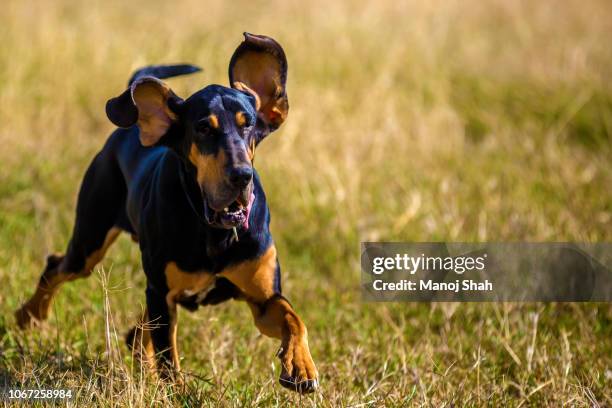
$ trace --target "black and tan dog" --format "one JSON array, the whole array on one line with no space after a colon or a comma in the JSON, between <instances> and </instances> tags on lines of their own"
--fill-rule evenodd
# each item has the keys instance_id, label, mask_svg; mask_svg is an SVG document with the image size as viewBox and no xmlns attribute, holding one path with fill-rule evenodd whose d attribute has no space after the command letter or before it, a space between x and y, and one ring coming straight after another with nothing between
<instances>
[{"instance_id":1,"label":"black and tan dog","mask_svg":"<svg viewBox=\"0 0 612 408\"><path fill-rule=\"evenodd\" d=\"M300 392L311 392L318 387L318 374L309 351L306 327L281 292L280 269L274 244L269 229L270 216L264 192L253 163L255 147L270 133L277 129L287 117L288 103L286 91L287 63L283 48L272 38L245 33L245 39L234 52L229 65L230 87L209 85L183 101L161 79L194 72L200 69L190 65L155 66L143 68L134 74L126 91L107 102L107 116L118 128L92 162L84 177L78 198L74 231L65 254L49 256L35 293L16 313L18 324L24 328L47 318L53 297L62 283L89 275L121 231L129 232L139 243L144 271L147 278L145 323L130 331L128 342L137 345L143 358L156 364L160 374L173 376L180 370L177 343L177 304L194 311L200 305L216 304L231 298L245 299L262 334L281 339L281 385Z\"/></svg>"}]
</instances>

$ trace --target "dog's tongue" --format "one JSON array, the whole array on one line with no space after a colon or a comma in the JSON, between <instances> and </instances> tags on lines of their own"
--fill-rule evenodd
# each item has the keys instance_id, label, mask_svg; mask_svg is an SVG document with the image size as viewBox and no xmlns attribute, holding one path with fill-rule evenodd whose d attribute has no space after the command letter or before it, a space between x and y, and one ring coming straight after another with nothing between
<instances>
[{"instance_id":1,"label":"dog's tongue","mask_svg":"<svg viewBox=\"0 0 612 408\"><path fill-rule=\"evenodd\" d=\"M254 193L252 192L250 197L249 202L246 209L246 218L244 223L243 226L245 230L248 230L249 226L249 219L250 213L255 197Z\"/></svg>"}]
</instances>

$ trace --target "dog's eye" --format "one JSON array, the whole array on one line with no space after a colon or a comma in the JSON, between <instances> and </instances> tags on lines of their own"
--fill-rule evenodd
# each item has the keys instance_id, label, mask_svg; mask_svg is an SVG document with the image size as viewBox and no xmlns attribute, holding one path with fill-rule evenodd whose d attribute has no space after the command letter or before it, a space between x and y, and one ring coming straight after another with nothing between
<instances>
[{"instance_id":1,"label":"dog's eye","mask_svg":"<svg viewBox=\"0 0 612 408\"><path fill-rule=\"evenodd\" d=\"M204 135L209 134L211 129L210 126L209 122L207 119L203 119L196 122L195 127L196 132L197 132Z\"/></svg>"},{"instance_id":2,"label":"dog's eye","mask_svg":"<svg viewBox=\"0 0 612 408\"><path fill-rule=\"evenodd\" d=\"M219 120L216 114L212 113L206 117L201 119L196 122L195 127L196 131L203 134L211 133L213 129L214 130L219 130Z\"/></svg>"}]
</instances>

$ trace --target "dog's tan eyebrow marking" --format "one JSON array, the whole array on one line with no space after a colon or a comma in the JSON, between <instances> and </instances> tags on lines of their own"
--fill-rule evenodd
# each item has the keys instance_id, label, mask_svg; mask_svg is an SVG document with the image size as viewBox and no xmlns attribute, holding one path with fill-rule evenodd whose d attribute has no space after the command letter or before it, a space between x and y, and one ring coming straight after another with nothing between
<instances>
[{"instance_id":1,"label":"dog's tan eyebrow marking","mask_svg":"<svg viewBox=\"0 0 612 408\"><path fill-rule=\"evenodd\" d=\"M217 116L214 114L210 114L208 117L208 119L209 123L212 128L217 129L219 128L219 122Z\"/></svg>"},{"instance_id":2,"label":"dog's tan eyebrow marking","mask_svg":"<svg viewBox=\"0 0 612 408\"><path fill-rule=\"evenodd\" d=\"M238 111L235 115L235 119L236 123L239 127L243 127L246 123L246 118L243 112L242 111Z\"/></svg>"}]
</instances>

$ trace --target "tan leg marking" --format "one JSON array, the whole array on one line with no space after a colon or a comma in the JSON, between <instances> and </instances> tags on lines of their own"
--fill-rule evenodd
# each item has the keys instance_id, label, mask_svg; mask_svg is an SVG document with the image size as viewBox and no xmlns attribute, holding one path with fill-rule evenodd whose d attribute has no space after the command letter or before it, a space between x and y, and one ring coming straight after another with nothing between
<instances>
[{"instance_id":1,"label":"tan leg marking","mask_svg":"<svg viewBox=\"0 0 612 408\"><path fill-rule=\"evenodd\" d=\"M270 298L274 295L274 285L277 263L277 252L273 244L261 257L228 267L222 271L220 275L228 279L242 291L250 299L256 302L263 302Z\"/></svg>"},{"instance_id":2,"label":"tan leg marking","mask_svg":"<svg viewBox=\"0 0 612 408\"><path fill-rule=\"evenodd\" d=\"M132 353L146 368L152 372L155 372L155 352L151 336L151 327L156 323L149 321L147 309L146 308L139 324L135 327L134 336L132 340Z\"/></svg>"},{"instance_id":3,"label":"tan leg marking","mask_svg":"<svg viewBox=\"0 0 612 408\"><path fill-rule=\"evenodd\" d=\"M169 328L169 341L171 349L172 361L173 365L176 370L180 370L180 362L177 343L178 319L177 301L182 297L187 297L198 293L204 290L214 282L214 275L206 271L199 271L190 273L181 270L175 262L171 262L166 265L165 271L167 284L169 291L166 296L166 300L170 317Z\"/></svg>"},{"instance_id":4,"label":"tan leg marking","mask_svg":"<svg viewBox=\"0 0 612 408\"><path fill-rule=\"evenodd\" d=\"M170 318L169 323L169 341L171 350L172 360L173 367L178 371L180 370L180 359L178 351L178 343L177 339L178 329L178 312L176 302L170 297L169 293L166 298L168 306L168 310Z\"/></svg>"},{"instance_id":5,"label":"tan leg marking","mask_svg":"<svg viewBox=\"0 0 612 408\"><path fill-rule=\"evenodd\" d=\"M285 299L275 294L274 287L277 264L276 249L272 245L261 257L232 266L222 271L220 275L228 279L244 293L253 316L256 326L262 334L281 340L281 351L279 355L282 365L280 381L283 386L301 392L312 392L318 387L318 373L309 351L306 326Z\"/></svg>"},{"instance_id":6,"label":"tan leg marking","mask_svg":"<svg viewBox=\"0 0 612 408\"><path fill-rule=\"evenodd\" d=\"M264 306L248 301L256 326L262 334L281 340L281 351L279 355L282 366L280 378L282 385L303 392L310 392L317 388L318 372L309 350L306 327L287 301L279 297L270 299ZM307 380L315 383L306 385Z\"/></svg>"},{"instance_id":7,"label":"tan leg marking","mask_svg":"<svg viewBox=\"0 0 612 408\"><path fill-rule=\"evenodd\" d=\"M95 251L86 258L85 267L82 271L75 272L80 276L73 276L67 280L73 280L79 278L83 275L87 276L91 273L93 269L104 257L108 249L117 238L120 234L122 230L116 227L112 227L107 233L102 247ZM68 271L69 275L74 275L73 271Z\"/></svg>"},{"instance_id":8,"label":"tan leg marking","mask_svg":"<svg viewBox=\"0 0 612 408\"><path fill-rule=\"evenodd\" d=\"M121 231L119 228L113 227L108 231L102 246L93 252L86 258L84 268L80 271L69 271L65 270L65 257L60 255L53 255L47 258L47 266L40 279L35 292L32 296L16 313L16 317L18 324L21 328L27 328L32 322L32 320L39 321L47 319L50 311L53 298L62 284L67 281L71 281L79 278L89 276L95 265L101 261L109 247L116 239Z\"/></svg>"}]
</instances>

